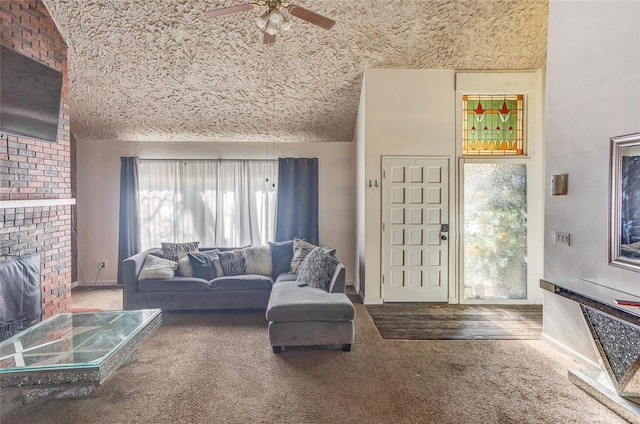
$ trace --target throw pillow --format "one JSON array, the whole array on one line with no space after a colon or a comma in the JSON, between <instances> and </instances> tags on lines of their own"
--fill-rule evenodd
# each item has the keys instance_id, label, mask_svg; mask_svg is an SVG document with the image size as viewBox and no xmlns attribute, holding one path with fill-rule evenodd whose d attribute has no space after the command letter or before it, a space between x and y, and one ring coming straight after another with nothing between
<instances>
[{"instance_id":1,"label":"throw pillow","mask_svg":"<svg viewBox=\"0 0 640 424\"><path fill-rule=\"evenodd\" d=\"M298 269L297 280L310 286L329 291L327 285L330 283L339 261L336 257L331 255L327 250L320 247L316 247L308 254L303 262Z\"/></svg>"},{"instance_id":2,"label":"throw pillow","mask_svg":"<svg viewBox=\"0 0 640 424\"><path fill-rule=\"evenodd\" d=\"M145 261L139 275L139 280L148 279L161 279L172 278L175 274L178 265L176 262L148 254L145 257Z\"/></svg>"},{"instance_id":3,"label":"throw pillow","mask_svg":"<svg viewBox=\"0 0 640 424\"><path fill-rule=\"evenodd\" d=\"M161 243L163 252L165 258L177 262L181 258L186 256L190 252L198 252L199 240L194 242L182 243L167 243L163 242Z\"/></svg>"},{"instance_id":4,"label":"throw pillow","mask_svg":"<svg viewBox=\"0 0 640 424\"><path fill-rule=\"evenodd\" d=\"M306 257L316 246L301 239L295 238L293 242L293 256L291 260L290 267L290 273L297 273L298 269L303 262Z\"/></svg>"},{"instance_id":5,"label":"throw pillow","mask_svg":"<svg viewBox=\"0 0 640 424\"><path fill-rule=\"evenodd\" d=\"M148 254L159 257L164 258L164 254L161 248L155 248L157 249L150 250L149 249Z\"/></svg>"},{"instance_id":6,"label":"throw pillow","mask_svg":"<svg viewBox=\"0 0 640 424\"><path fill-rule=\"evenodd\" d=\"M244 253L244 249L236 249L234 250L219 252L218 256L219 256L222 269L225 276L229 276L240 275L246 274L246 258Z\"/></svg>"},{"instance_id":7,"label":"throw pillow","mask_svg":"<svg viewBox=\"0 0 640 424\"><path fill-rule=\"evenodd\" d=\"M247 274L256 274L260 275L271 276L272 272L272 260L270 246L262 245L264 246L249 246L244 249L246 260L246 270Z\"/></svg>"},{"instance_id":8,"label":"throw pillow","mask_svg":"<svg viewBox=\"0 0 640 424\"><path fill-rule=\"evenodd\" d=\"M290 272L291 261L293 256L293 240L288 241L276 242L269 242L269 246L271 251L272 263L272 276L275 277L281 273Z\"/></svg>"},{"instance_id":9,"label":"throw pillow","mask_svg":"<svg viewBox=\"0 0 640 424\"><path fill-rule=\"evenodd\" d=\"M188 258L192 268L193 276L197 278L201 278L209 281L217 277L220 277L224 275L220 265L219 250L215 249L213 250L209 250L198 252L194 252L188 253Z\"/></svg>"},{"instance_id":10,"label":"throw pillow","mask_svg":"<svg viewBox=\"0 0 640 424\"><path fill-rule=\"evenodd\" d=\"M191 277L193 276L192 269L188 255L184 257L180 258L177 263L178 265L176 275L177 275L185 277Z\"/></svg>"},{"instance_id":11,"label":"throw pillow","mask_svg":"<svg viewBox=\"0 0 640 424\"><path fill-rule=\"evenodd\" d=\"M215 252L215 254L213 257L213 264L216 271L216 276L219 277L224 276L224 273L221 264L219 256L220 251L217 249L213 249L213 252Z\"/></svg>"}]
</instances>

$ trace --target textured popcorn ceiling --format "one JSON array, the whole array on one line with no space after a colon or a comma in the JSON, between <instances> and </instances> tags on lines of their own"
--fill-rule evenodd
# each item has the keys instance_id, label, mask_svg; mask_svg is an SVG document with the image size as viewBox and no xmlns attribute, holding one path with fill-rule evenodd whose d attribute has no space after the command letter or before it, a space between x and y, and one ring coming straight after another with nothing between
<instances>
[{"instance_id":1,"label":"textured popcorn ceiling","mask_svg":"<svg viewBox=\"0 0 640 424\"><path fill-rule=\"evenodd\" d=\"M267 141L352 141L363 73L366 68L513 70L538 69L545 66L548 0L290 0L295 4L335 19L337 24L329 32L294 17L291 30L279 36L275 45L264 46L253 21L262 11L256 10L210 19L204 17L203 12L214 8L242 4L245 0L44 0L69 47L69 63L72 131L79 140Z\"/></svg>"}]
</instances>

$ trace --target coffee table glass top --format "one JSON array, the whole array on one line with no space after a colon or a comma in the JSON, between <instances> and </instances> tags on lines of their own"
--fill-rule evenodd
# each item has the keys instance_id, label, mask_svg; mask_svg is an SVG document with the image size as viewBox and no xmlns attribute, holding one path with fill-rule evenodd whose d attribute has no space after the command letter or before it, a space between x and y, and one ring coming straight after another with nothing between
<instances>
[{"instance_id":1,"label":"coffee table glass top","mask_svg":"<svg viewBox=\"0 0 640 424\"><path fill-rule=\"evenodd\" d=\"M161 309L149 309L145 310L85 312L57 314L0 343L0 374L26 371L92 367L99 366L123 345L154 320L159 319Z\"/></svg>"}]
</instances>

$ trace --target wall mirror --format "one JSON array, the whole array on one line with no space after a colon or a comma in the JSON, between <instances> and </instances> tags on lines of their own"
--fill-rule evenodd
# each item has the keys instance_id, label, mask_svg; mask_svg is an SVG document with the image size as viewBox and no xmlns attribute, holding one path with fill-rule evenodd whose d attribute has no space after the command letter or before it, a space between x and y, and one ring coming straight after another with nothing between
<instances>
[{"instance_id":1,"label":"wall mirror","mask_svg":"<svg viewBox=\"0 0 640 424\"><path fill-rule=\"evenodd\" d=\"M640 272L640 133L611 138L610 161L611 176L610 181L610 190L611 196L610 200L609 259L610 264Z\"/></svg>"}]
</instances>

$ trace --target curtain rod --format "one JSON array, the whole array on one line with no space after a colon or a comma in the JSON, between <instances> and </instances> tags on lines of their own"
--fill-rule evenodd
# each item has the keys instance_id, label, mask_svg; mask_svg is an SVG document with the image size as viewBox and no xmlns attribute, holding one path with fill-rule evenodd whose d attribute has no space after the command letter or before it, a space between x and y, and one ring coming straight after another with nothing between
<instances>
[{"instance_id":1,"label":"curtain rod","mask_svg":"<svg viewBox=\"0 0 640 424\"><path fill-rule=\"evenodd\" d=\"M147 162L278 162L278 159L144 159L140 158L137 160Z\"/></svg>"}]
</instances>

